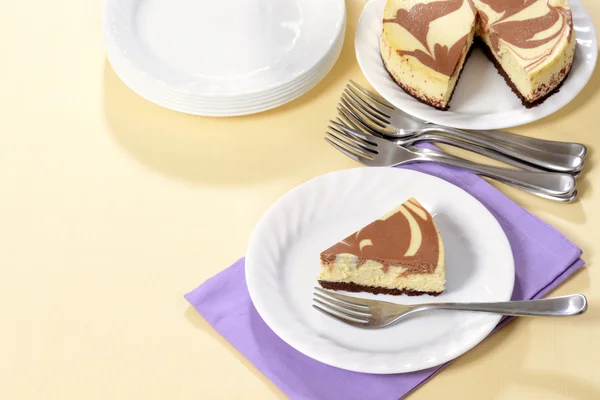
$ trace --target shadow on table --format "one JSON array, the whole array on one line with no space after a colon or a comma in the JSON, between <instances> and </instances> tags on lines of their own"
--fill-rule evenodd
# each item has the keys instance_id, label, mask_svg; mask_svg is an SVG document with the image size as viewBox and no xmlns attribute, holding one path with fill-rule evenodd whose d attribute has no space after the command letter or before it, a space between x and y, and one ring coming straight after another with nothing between
<instances>
[{"instance_id":1,"label":"shadow on table","mask_svg":"<svg viewBox=\"0 0 600 400\"><path fill-rule=\"evenodd\" d=\"M342 52L334 67L324 79L307 93L293 101L275 109L254 115L224 118L193 116L165 109L142 98L129 89L116 75L109 63L105 60L103 89L106 120L116 140L131 156L144 165L167 176L190 182L223 185L266 181L295 174L300 169L313 168L318 174L318 160L329 160L333 151L323 142L323 133L329 118L334 114L338 96L333 96L331 104L326 105L331 114L315 114L314 103L323 96L341 92L350 75L350 71L356 63L354 55L354 25L348 23ZM356 21L359 15L348 15L349 20ZM307 149L315 149L307 155Z\"/></svg>"}]
</instances>

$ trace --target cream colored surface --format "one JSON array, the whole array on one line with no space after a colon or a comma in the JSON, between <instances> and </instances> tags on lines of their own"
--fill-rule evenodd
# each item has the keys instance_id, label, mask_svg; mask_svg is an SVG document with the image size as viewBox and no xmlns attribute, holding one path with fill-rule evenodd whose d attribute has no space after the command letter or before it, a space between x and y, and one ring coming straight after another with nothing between
<instances>
[{"instance_id":1,"label":"cream colored surface","mask_svg":"<svg viewBox=\"0 0 600 400\"><path fill-rule=\"evenodd\" d=\"M242 256L254 225L265 210L286 191L316 175L357 165L326 145L321 136L348 78L364 82L353 54L353 32L364 0L348 0L348 29L343 53L333 72L311 92L288 105L260 115L228 119L190 117L156 107L127 90L106 63L101 40L100 1L2 1L0 83L0 263L3 272L0 281L0 399L42 400L286 399L284 395L214 331L183 299L183 294ZM600 101L600 73L597 69L588 87L570 104L555 115L512 131L537 137L581 141L592 147L585 173L580 182L580 202L568 205L552 203L498 184L504 193L557 228L583 247L588 266L553 293L585 293L591 302L588 313L577 319L520 319L489 338L410 396L411 400L439 398L513 400L600 399L598 368L600 364L600 254L597 236L600 232L600 138L595 129ZM599 26L600 2L582 0Z\"/></svg>"},{"instance_id":2,"label":"cream colored surface","mask_svg":"<svg viewBox=\"0 0 600 400\"><path fill-rule=\"evenodd\" d=\"M356 264L357 260L356 256L348 254L337 255L333 268L322 265L318 279L328 281L336 282L355 283L367 286L380 287L400 290L405 289L428 292L443 292L445 285L445 272L443 264L437 266L433 274L416 274L399 277L407 269L397 266L390 266L387 272L384 272L380 263L370 260L367 261L358 268L356 268Z\"/></svg>"},{"instance_id":3,"label":"cream colored surface","mask_svg":"<svg viewBox=\"0 0 600 400\"><path fill-rule=\"evenodd\" d=\"M513 83L522 95L530 101L535 101L555 88L547 83L564 68L571 68L575 54L576 35L571 35L571 29L565 29L556 38L541 46L528 49L518 48L502 40L499 41L499 52L493 51L495 57L509 75ZM546 15L549 10L549 3L544 0L540 0L509 18L505 21L518 21ZM488 5L479 0L474 0L475 4L489 16L489 24L492 24L502 17L502 14L495 13ZM542 39L553 35L561 31L564 15L560 13L561 19L551 28L536 35L534 39ZM567 3L561 0L552 2L554 7L569 8ZM490 49L494 49L488 36L482 34L483 39Z\"/></svg>"},{"instance_id":4,"label":"cream colored surface","mask_svg":"<svg viewBox=\"0 0 600 400\"><path fill-rule=\"evenodd\" d=\"M520 48L512 45L501 39L500 43L507 47L515 57L515 62L522 68L529 72L537 72L538 70L547 68L555 63L555 59L560 57L569 43L569 39L571 36L571 29L567 28L563 29L563 25L568 26L565 22L566 17L563 13L559 13L560 18L553 26L546 30L536 34L533 39L538 40L550 37L556 34L559 34L555 38L539 46L528 48ZM551 5L548 0L539 0L503 21L508 22L530 20L534 18L540 18L546 15L550 12L550 7L559 7L569 11L568 2L555 2ZM488 24L492 25L502 18L503 13L497 13L488 5L480 0L473 0L475 5L489 17Z\"/></svg>"},{"instance_id":5,"label":"cream colored surface","mask_svg":"<svg viewBox=\"0 0 600 400\"><path fill-rule=\"evenodd\" d=\"M403 214L408 222L410 229L411 235L409 244L408 248L403 256L412 256L418 251L421 246L422 242L422 232L419 225L417 221L409 211L403 205L399 207L399 211Z\"/></svg>"}]
</instances>

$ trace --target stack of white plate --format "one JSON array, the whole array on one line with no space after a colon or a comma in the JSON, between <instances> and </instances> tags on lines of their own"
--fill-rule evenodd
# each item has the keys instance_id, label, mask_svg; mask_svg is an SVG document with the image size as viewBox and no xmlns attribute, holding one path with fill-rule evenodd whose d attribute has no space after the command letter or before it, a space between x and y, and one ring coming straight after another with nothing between
<instances>
[{"instance_id":1,"label":"stack of white plate","mask_svg":"<svg viewBox=\"0 0 600 400\"><path fill-rule=\"evenodd\" d=\"M210 116L228 116L249 114L271 109L294 99L310 90L331 70L341 51L344 39L346 15L344 0L236 0L221 1L201 0L105 0L103 19L104 36L108 60L116 73L125 84L139 95L154 103L170 109L191 114Z\"/></svg>"}]
</instances>

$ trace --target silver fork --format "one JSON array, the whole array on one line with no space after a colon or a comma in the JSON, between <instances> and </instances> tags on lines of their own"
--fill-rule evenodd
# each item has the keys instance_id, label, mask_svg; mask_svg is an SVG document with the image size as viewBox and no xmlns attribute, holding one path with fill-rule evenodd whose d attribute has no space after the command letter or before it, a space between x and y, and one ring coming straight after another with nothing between
<instances>
[{"instance_id":1,"label":"silver fork","mask_svg":"<svg viewBox=\"0 0 600 400\"><path fill-rule=\"evenodd\" d=\"M454 310L480 312L500 314L510 316L572 316L584 313L587 309L587 298L583 295L579 294L535 300L498 302L450 303L435 303L412 305L402 305L394 303L357 298L343 295L315 287L313 295L313 307L324 314L337 320L356 327L368 329L374 329L387 327L400 321L411 315L434 310Z\"/></svg>"},{"instance_id":2,"label":"silver fork","mask_svg":"<svg viewBox=\"0 0 600 400\"><path fill-rule=\"evenodd\" d=\"M584 158L587 154L587 147L579 143L552 141L543 139L533 138L497 130L470 130L468 133L476 134L509 144L516 144L553 153L577 156ZM385 114L389 112L397 113L411 120L425 124L432 124L417 118L398 109L378 94L369 90L352 80L350 80L351 86L363 94L362 99L366 99L369 104L373 104L375 108Z\"/></svg>"},{"instance_id":3,"label":"silver fork","mask_svg":"<svg viewBox=\"0 0 600 400\"><path fill-rule=\"evenodd\" d=\"M376 94L362 87L351 80L351 84L347 85L342 95L341 104L352 111L366 128L388 137L399 138L427 133L436 132L463 140L469 141L483 147L546 169L562 172L576 172L582 169L587 148L583 145L575 143L566 143L530 138L499 131L485 131L469 132L458 129L441 126L420 120L401 111Z\"/></svg>"},{"instance_id":4,"label":"silver fork","mask_svg":"<svg viewBox=\"0 0 600 400\"><path fill-rule=\"evenodd\" d=\"M330 121L329 131L326 132L325 140L342 153L358 162L370 166L395 166L415 162L436 162L468 170L483 176L501 181L524 189L533 194L559 201L571 201L576 188L575 178L567 173L512 170L484 165L465 160L440 152L428 149L414 148L407 149L385 139L356 130L334 121Z\"/></svg>"},{"instance_id":5,"label":"silver fork","mask_svg":"<svg viewBox=\"0 0 600 400\"><path fill-rule=\"evenodd\" d=\"M521 169L531 171L548 171L548 170L526 163L492 150L471 143L466 141L457 139L450 136L446 136L434 133L424 133L419 135L395 138L387 137L391 141L400 146L410 146L421 142L440 143L449 145L473 152ZM340 105L337 109L339 114L338 118L346 125L358 130L368 133L376 134L378 133L366 128L352 111ZM581 175L581 171L571 173L576 179ZM345 100L341 99L342 105Z\"/></svg>"},{"instance_id":6,"label":"silver fork","mask_svg":"<svg viewBox=\"0 0 600 400\"><path fill-rule=\"evenodd\" d=\"M478 153L486 155L485 150L473 145L476 149L471 149L467 143L459 140L443 136L439 137L434 134L421 135L415 138L399 139L389 139L394 143L400 146L412 148L411 145L420 142L431 142L448 144ZM565 203L569 203L575 200L578 194L577 189L568 195L554 196L539 192L532 192L525 188L506 183L509 185L516 187L521 190L529 192L540 197ZM545 170L520 162L509 157L506 157L498 153L491 155L492 158L510 165L518 167L525 170L534 171L545 171ZM344 111L340 110L340 115L338 122L362 132L368 134L363 128L358 126L349 119L344 116ZM462 158L446 153L446 157L454 159L458 161L465 161ZM581 172L571 175L575 178L579 178Z\"/></svg>"}]
</instances>

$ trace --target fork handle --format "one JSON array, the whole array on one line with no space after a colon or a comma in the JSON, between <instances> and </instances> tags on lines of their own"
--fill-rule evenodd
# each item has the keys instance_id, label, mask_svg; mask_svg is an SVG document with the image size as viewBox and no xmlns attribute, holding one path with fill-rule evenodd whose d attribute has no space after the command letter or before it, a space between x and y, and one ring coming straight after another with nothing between
<instances>
[{"instance_id":1,"label":"fork handle","mask_svg":"<svg viewBox=\"0 0 600 400\"><path fill-rule=\"evenodd\" d=\"M579 294L565 296L535 300L482 303L436 303L428 304L415 308L414 311L440 310L459 310L481 312L501 314L511 316L570 316L582 314L587 310L587 301L586 296Z\"/></svg>"},{"instance_id":2,"label":"fork handle","mask_svg":"<svg viewBox=\"0 0 600 400\"><path fill-rule=\"evenodd\" d=\"M524 136L497 130L473 130L472 133L493 139L502 142L534 148L548 152L569 155L584 158L587 154L587 148L585 145L578 143L552 141Z\"/></svg>"},{"instance_id":3,"label":"fork handle","mask_svg":"<svg viewBox=\"0 0 600 400\"><path fill-rule=\"evenodd\" d=\"M582 157L565 154L550 152L536 148L525 146L518 143L502 142L475 134L458 129L445 127L436 125L430 125L427 130L435 131L469 141L488 149L497 151L506 155L546 169L561 172L576 172L582 169L583 165L583 159Z\"/></svg>"},{"instance_id":4,"label":"fork handle","mask_svg":"<svg viewBox=\"0 0 600 400\"><path fill-rule=\"evenodd\" d=\"M453 157L447 157L442 153L434 151L420 152L421 156L421 161L433 161L452 166L469 170L480 175L495 179L512 185L522 187L534 193L538 191L551 196L565 196L573 193L576 187L576 183L575 178L571 175L566 173L534 171L524 171L501 168L478 164L470 161L457 159Z\"/></svg>"},{"instance_id":5,"label":"fork handle","mask_svg":"<svg viewBox=\"0 0 600 400\"><path fill-rule=\"evenodd\" d=\"M535 166L505 155L496 151L476 145L471 142L462 140L449 136L427 133L426 134L422 134L409 139L396 139L395 142L400 145L417 143L422 142L429 142L446 144L455 147L461 148L468 151L482 155L495 160L524 170L533 171L548 171L536 166ZM579 175L573 175L577 178Z\"/></svg>"}]
</instances>

